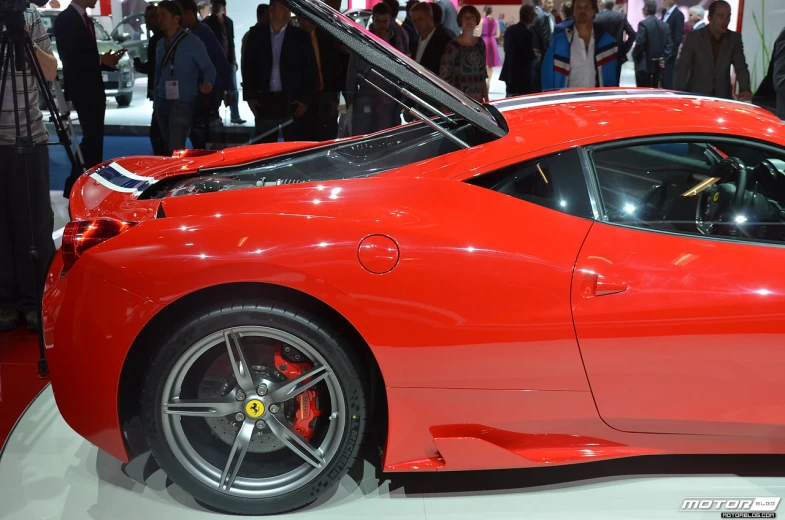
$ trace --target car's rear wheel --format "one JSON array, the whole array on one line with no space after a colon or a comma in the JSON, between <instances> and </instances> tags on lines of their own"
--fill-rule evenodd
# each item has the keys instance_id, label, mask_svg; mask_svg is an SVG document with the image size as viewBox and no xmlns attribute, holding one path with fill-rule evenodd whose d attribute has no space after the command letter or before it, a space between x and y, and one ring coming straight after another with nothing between
<instances>
[{"instance_id":1,"label":"car's rear wheel","mask_svg":"<svg viewBox=\"0 0 785 520\"><path fill-rule=\"evenodd\" d=\"M366 426L366 387L358 359L348 342L310 314L278 302L243 302L209 309L183 322L172 336L163 341L147 373L142 401L146 438L153 455L169 477L199 501L224 511L249 514L271 514L294 510L313 501L339 481L355 460Z\"/></svg>"}]
</instances>

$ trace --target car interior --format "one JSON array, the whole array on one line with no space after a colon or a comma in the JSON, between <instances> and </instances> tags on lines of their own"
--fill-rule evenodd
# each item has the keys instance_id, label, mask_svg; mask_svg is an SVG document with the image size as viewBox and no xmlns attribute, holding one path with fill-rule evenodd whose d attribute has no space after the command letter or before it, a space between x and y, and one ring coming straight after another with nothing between
<instances>
[{"instance_id":1,"label":"car interior","mask_svg":"<svg viewBox=\"0 0 785 520\"><path fill-rule=\"evenodd\" d=\"M785 154L768 147L722 140L716 141L647 144L591 150L591 154L599 183L600 193L608 221L659 230L702 235L715 235L765 241L782 242L785 238Z\"/></svg>"}]
</instances>

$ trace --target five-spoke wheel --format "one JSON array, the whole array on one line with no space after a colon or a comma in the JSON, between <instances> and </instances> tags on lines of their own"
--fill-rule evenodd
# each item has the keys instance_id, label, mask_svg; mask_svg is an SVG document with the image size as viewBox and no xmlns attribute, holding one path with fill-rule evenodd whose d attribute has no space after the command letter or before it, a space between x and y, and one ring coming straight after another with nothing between
<instances>
[{"instance_id":1,"label":"five-spoke wheel","mask_svg":"<svg viewBox=\"0 0 785 520\"><path fill-rule=\"evenodd\" d=\"M310 502L343 475L356 455L365 420L365 387L351 346L311 315L276 304L246 303L217 311L210 310L188 322L160 349L148 376L144 401L148 438L152 453L171 478L201 501L224 510L243 513L274 513L294 509Z\"/></svg>"}]
</instances>

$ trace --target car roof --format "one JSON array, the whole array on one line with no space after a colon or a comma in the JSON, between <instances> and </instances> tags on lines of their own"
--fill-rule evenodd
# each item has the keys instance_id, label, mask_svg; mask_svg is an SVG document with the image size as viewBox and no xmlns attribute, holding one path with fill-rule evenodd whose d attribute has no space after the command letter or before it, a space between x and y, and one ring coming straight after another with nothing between
<instances>
[{"instance_id":1,"label":"car roof","mask_svg":"<svg viewBox=\"0 0 785 520\"><path fill-rule=\"evenodd\" d=\"M531 150L548 147L554 144L583 141L602 142L618 138L661 134L704 133L734 135L767 140L785 147L785 125L770 112L748 103L663 90L618 88L564 91L506 99L492 103L503 115L510 128L510 135Z\"/></svg>"},{"instance_id":2,"label":"car roof","mask_svg":"<svg viewBox=\"0 0 785 520\"><path fill-rule=\"evenodd\" d=\"M555 138L565 142L589 139L600 141L613 134L641 135L687 133L719 133L767 139L785 145L785 126L773 113L748 103L664 90L615 88L562 91L555 93L524 96L502 100L492 103L504 116L513 134L536 143L554 142Z\"/></svg>"}]
</instances>

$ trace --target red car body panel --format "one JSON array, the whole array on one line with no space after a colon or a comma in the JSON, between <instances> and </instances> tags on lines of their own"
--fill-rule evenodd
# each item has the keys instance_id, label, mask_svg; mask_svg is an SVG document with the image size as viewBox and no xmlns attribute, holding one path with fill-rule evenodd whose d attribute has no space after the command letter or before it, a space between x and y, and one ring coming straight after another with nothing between
<instances>
[{"instance_id":1,"label":"red car body panel","mask_svg":"<svg viewBox=\"0 0 785 520\"><path fill-rule=\"evenodd\" d=\"M601 416L611 427L630 432L745 435L781 436L785 420L782 408L785 397L785 386L780 375L785 369L785 273L778 267L785 262L785 249L775 246L704 240L595 223L578 258L572 299L576 328L591 387ZM594 273L629 288L616 294L594 297L583 294Z\"/></svg>"},{"instance_id":2,"label":"red car body panel","mask_svg":"<svg viewBox=\"0 0 785 520\"><path fill-rule=\"evenodd\" d=\"M71 215L80 219L104 216L143 222L130 231L90 249L63 278L59 259L51 269L45 300L44 326L56 398L65 419L79 434L123 461L130 458L119 423L118 387L123 364L134 339L157 312L186 295L208 287L235 282L281 285L316 297L346 318L366 341L380 367L387 393L389 424L384 464L388 471L480 469L537 466L652 453L768 453L785 451L781 429L783 386L773 378L782 364L783 277L763 270L750 274L749 265L777 265L782 253L776 248L679 238L595 223L458 181L520 161L572 147L637 136L688 133L743 136L785 146L785 127L769 113L740 103L675 96L671 98L601 99L545 104L532 96L515 101L532 105L503 111L510 130L505 138L363 179L288 185L150 200L115 192L85 175L78 182ZM192 159L120 159L117 163L139 175L160 178L213 165L229 165L310 147L314 142L240 149ZM727 382L743 380L729 355L759 331L752 354L740 365L750 371L758 362L773 370L760 387L733 387ZM614 294L584 299L583 270L599 272ZM698 392L707 408L688 411L678 400L684 392ZM697 255L687 275L672 263L683 254ZM666 338L676 361L658 358ZM757 320L745 322L733 308L746 307ZM745 284L717 287L717 279L742 280ZM383 275L370 272L389 264L395 266ZM87 379L93 392L80 392ZM766 297L749 291L772 290ZM686 302L699 290L702 299Z\"/></svg>"},{"instance_id":3,"label":"red car body panel","mask_svg":"<svg viewBox=\"0 0 785 520\"><path fill-rule=\"evenodd\" d=\"M131 344L143 327L160 310L157 305L106 281L75 264L66 276L49 286L44 298L44 333L48 362L57 369L50 372L55 399L62 415L73 429L91 442L126 463L129 457L119 421L117 394L119 375ZM58 252L49 273L55 273L62 268L61 256Z\"/></svg>"}]
</instances>

